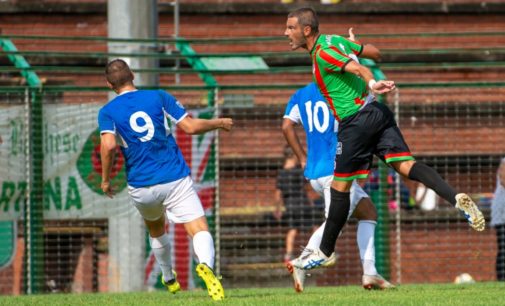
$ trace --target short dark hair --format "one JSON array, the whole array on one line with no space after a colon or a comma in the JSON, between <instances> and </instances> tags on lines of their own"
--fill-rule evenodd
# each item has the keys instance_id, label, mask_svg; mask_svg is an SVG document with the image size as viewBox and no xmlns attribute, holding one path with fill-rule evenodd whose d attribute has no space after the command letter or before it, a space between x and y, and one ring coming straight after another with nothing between
<instances>
[{"instance_id":1,"label":"short dark hair","mask_svg":"<svg viewBox=\"0 0 505 306\"><path fill-rule=\"evenodd\" d=\"M108 82L112 85L113 89L118 89L127 84L132 83L133 79L133 75L127 63L123 60L119 59L116 59L109 62L106 67L105 72L106 78Z\"/></svg>"},{"instance_id":2,"label":"short dark hair","mask_svg":"<svg viewBox=\"0 0 505 306\"><path fill-rule=\"evenodd\" d=\"M300 8L293 11L288 14L288 18L296 17L298 19L298 23L304 27L306 26L310 26L312 34L313 33L318 33L319 31L319 22L317 14L315 10L309 7L303 7L305 8Z\"/></svg>"}]
</instances>

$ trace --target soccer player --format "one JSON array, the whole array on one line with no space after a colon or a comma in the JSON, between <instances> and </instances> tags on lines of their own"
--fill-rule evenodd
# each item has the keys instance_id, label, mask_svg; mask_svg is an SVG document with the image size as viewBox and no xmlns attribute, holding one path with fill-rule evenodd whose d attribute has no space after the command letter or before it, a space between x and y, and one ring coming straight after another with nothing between
<instances>
[{"instance_id":1,"label":"soccer player","mask_svg":"<svg viewBox=\"0 0 505 306\"><path fill-rule=\"evenodd\" d=\"M376 155L405 177L422 183L461 211L473 229L481 232L485 227L485 219L471 198L466 194L457 192L449 185L442 178L434 169L414 159L394 119L394 115L387 106L375 100L374 94L383 94L395 89L395 82L384 80L376 81L369 69L348 57L351 52L358 56L363 49L363 45L349 40L339 35L327 35L319 33L319 22L315 11L310 8L301 8L289 13L286 24L285 35L289 40L292 51L302 47L309 51L313 64L313 76L318 87L328 104L334 116L339 122L337 154L335 158L336 163L331 191L331 201L320 247L304 258L299 267L309 269L331 265L336 240L346 221L350 206L350 197L349 192L354 179L368 177L373 155Z\"/></svg>"},{"instance_id":2,"label":"soccer player","mask_svg":"<svg viewBox=\"0 0 505 306\"><path fill-rule=\"evenodd\" d=\"M234 123L230 118L205 119L191 118L179 101L169 94L160 90L137 90L133 84L134 76L126 62L117 58L107 64L105 74L108 86L119 95L101 108L98 115L98 122L101 134L102 191L111 199L114 194L110 182L110 175L116 149L117 141L125 158L128 187L128 191L133 204L142 216L150 235L150 244L162 272L162 282L172 294L181 289L171 265L169 237L165 230L165 212L169 213L176 220L183 224L188 234L192 237L195 254L199 262L195 270L206 284L210 297L215 300L224 300L223 287L213 271L215 251L213 239L209 231L201 202L193 186L189 169L171 133L168 118L187 134L198 134L217 129L229 131Z\"/></svg>"},{"instance_id":3,"label":"soccer player","mask_svg":"<svg viewBox=\"0 0 505 306\"><path fill-rule=\"evenodd\" d=\"M316 84L312 83L297 91L291 98L286 107L282 127L283 133L288 143L292 148L304 168L304 176L309 179L312 188L323 197L325 205L325 217L327 217L330 203L330 189L333 178L334 157L335 157L337 141L336 132L338 126L325 101L318 89ZM357 240L360 256L363 268L362 284L365 289L377 288L382 289L394 288L394 286L382 277L376 270L375 263L374 233L377 219L377 214L374 206L366 193L359 184L353 182L350 192L351 202L348 218L352 215L358 219ZM296 266L299 259L295 259L287 263L288 271L293 275L295 291L300 292L304 291L305 270L301 269ZM310 254L310 250L317 249L320 244L325 224L324 222L311 236L307 245L299 258L303 258ZM303 148L295 131L295 125L302 124L306 135L307 153Z\"/></svg>"}]
</instances>

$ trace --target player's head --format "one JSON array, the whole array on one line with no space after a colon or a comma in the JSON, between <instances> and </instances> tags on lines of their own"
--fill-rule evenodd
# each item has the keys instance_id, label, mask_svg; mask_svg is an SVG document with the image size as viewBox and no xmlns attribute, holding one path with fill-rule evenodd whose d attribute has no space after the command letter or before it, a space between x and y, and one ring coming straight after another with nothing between
<instances>
[{"instance_id":1,"label":"player's head","mask_svg":"<svg viewBox=\"0 0 505 306\"><path fill-rule=\"evenodd\" d=\"M105 74L109 87L115 91L117 91L121 88L127 85L133 85L133 81L134 77L127 63L123 60L117 59L111 61L106 65Z\"/></svg>"},{"instance_id":2,"label":"player's head","mask_svg":"<svg viewBox=\"0 0 505 306\"><path fill-rule=\"evenodd\" d=\"M319 31L319 21L316 12L311 8L300 8L288 14L286 29L284 35L289 38L290 42L291 49L295 50L301 47L303 48L307 48L307 37L312 36L316 36Z\"/></svg>"}]
</instances>

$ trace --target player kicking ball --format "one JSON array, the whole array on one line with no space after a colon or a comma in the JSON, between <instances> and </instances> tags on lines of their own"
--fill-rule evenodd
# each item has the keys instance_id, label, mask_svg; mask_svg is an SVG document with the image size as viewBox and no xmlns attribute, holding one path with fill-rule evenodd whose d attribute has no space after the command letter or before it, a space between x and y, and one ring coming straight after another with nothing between
<instances>
[{"instance_id":1,"label":"player kicking ball","mask_svg":"<svg viewBox=\"0 0 505 306\"><path fill-rule=\"evenodd\" d=\"M172 221L184 224L187 233L192 239L194 251L199 263L196 268L196 272L205 283L210 297L214 300L222 300L225 296L223 287L213 271L215 252L213 239L209 231L201 202L194 188L189 169L173 137L168 122L168 118L187 134L199 134L218 129L229 131L234 123L230 118L205 119L191 118L181 104L172 96L162 90L137 90L133 84L134 76L126 62L116 59L108 63L105 74L108 86L119 95L101 108L98 115L98 122L101 136L102 192L112 199L114 193L110 182L111 170L118 143L125 159L129 195L133 204L142 216L150 236L150 244L155 257L162 271L162 282L169 292L176 293L180 288L175 271L172 270L169 237L165 230L165 213L170 214Z\"/></svg>"},{"instance_id":2,"label":"player kicking ball","mask_svg":"<svg viewBox=\"0 0 505 306\"><path fill-rule=\"evenodd\" d=\"M336 152L337 140L336 130L338 125L326 104L315 83L311 83L299 90L292 96L286 107L282 127L283 133L288 143L292 148L304 169L304 175L310 182L313 189L323 197L325 205L325 216L327 218L330 201L330 191L333 175L334 156ZM357 239L358 247L363 269L362 286L367 289L386 289L395 288L392 284L383 278L377 271L375 265L375 256L374 235L377 217L376 209L368 196L358 183L354 182L351 191L351 206L348 218L352 216L358 218ZM297 292L303 292L306 273L304 269L298 267L301 263L302 259L311 254L311 250L317 249L320 245L325 225L324 222L311 236L304 250L299 257L287 263L286 267L292 275L294 282L294 287ZM295 130L296 124L301 124L305 130L307 147L307 153L302 147ZM334 252L325 265L330 266L336 263L337 257Z\"/></svg>"}]
</instances>

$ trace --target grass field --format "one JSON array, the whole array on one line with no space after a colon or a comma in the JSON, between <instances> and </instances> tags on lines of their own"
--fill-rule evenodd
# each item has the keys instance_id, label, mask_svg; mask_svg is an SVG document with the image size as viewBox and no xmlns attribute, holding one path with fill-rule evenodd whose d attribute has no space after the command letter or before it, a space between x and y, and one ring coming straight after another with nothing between
<instances>
[{"instance_id":1,"label":"grass field","mask_svg":"<svg viewBox=\"0 0 505 306\"><path fill-rule=\"evenodd\" d=\"M154 305L158 306L167 305L262 305L268 306L275 305L414 305L505 305L505 283L488 282L482 283L462 285L442 284L414 285L402 285L395 290L385 291L366 291L360 287L356 286L326 287L311 287L301 294L296 294L292 288L250 289L231 289L226 291L227 297L223 302L213 302L203 290L181 292L173 295L166 292L109 294L61 294L22 296L14 297L6 296L0 297L0 305L48 305L52 306L63 305Z\"/></svg>"}]
</instances>

